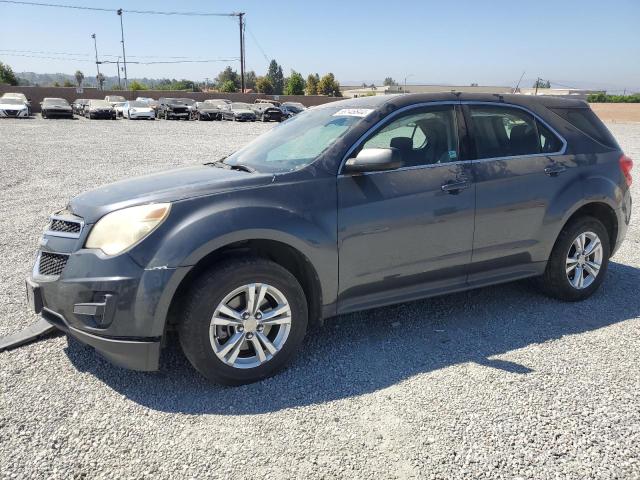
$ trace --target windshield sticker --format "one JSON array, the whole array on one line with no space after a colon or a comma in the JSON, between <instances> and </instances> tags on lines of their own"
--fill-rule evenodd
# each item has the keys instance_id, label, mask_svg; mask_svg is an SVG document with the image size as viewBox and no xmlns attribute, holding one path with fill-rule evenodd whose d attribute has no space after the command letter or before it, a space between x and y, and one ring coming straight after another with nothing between
<instances>
[{"instance_id":1,"label":"windshield sticker","mask_svg":"<svg viewBox=\"0 0 640 480\"><path fill-rule=\"evenodd\" d=\"M448 154L449 154L449 158L452 159L456 159L457 157L457 152L455 151L449 151Z\"/></svg>"},{"instance_id":2,"label":"windshield sticker","mask_svg":"<svg viewBox=\"0 0 640 480\"><path fill-rule=\"evenodd\" d=\"M335 116L350 116L361 117L363 118L370 114L370 113L374 111L374 109L342 109L332 115Z\"/></svg>"}]
</instances>

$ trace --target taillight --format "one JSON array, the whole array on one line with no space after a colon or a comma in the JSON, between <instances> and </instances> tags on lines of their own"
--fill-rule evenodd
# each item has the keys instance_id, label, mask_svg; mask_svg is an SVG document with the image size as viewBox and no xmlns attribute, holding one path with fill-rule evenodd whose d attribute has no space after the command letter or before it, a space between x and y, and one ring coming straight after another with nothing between
<instances>
[{"instance_id":1,"label":"taillight","mask_svg":"<svg viewBox=\"0 0 640 480\"><path fill-rule=\"evenodd\" d=\"M633 160L625 155L623 154L620 158L619 162L620 168L625 178L627 185L631 187L632 181L631 171L633 167Z\"/></svg>"}]
</instances>

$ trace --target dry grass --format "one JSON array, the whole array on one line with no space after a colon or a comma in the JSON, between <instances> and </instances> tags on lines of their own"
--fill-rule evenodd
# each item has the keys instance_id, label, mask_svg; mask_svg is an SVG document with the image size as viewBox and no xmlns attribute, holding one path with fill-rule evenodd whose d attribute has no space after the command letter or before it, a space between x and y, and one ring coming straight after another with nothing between
<instances>
[{"instance_id":1,"label":"dry grass","mask_svg":"<svg viewBox=\"0 0 640 480\"><path fill-rule=\"evenodd\" d=\"M594 103L590 106L598 116L605 122L619 123L634 122L640 122L640 103Z\"/></svg>"}]
</instances>

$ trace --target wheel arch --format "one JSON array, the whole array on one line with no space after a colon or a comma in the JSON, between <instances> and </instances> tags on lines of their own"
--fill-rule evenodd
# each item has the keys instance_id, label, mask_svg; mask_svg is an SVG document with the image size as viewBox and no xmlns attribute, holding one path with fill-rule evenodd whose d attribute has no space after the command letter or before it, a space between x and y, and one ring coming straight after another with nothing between
<instances>
[{"instance_id":1,"label":"wheel arch","mask_svg":"<svg viewBox=\"0 0 640 480\"><path fill-rule=\"evenodd\" d=\"M182 279L173 293L167 312L165 326L171 328L180 322L181 314L189 290L194 281L204 272L208 270L221 260L236 257L256 257L271 260L288 270L299 282L305 294L309 313L309 326L319 326L322 322L322 287L317 271L307 256L298 249L282 241L263 238L254 238L232 242L219 247L205 255L196 263Z\"/></svg>"},{"instance_id":2,"label":"wheel arch","mask_svg":"<svg viewBox=\"0 0 640 480\"><path fill-rule=\"evenodd\" d=\"M606 229L609 237L610 247L613 251L617 242L619 228L618 223L618 218L614 208L607 203L599 201L593 201L582 205L573 211L564 222L556 238L556 243L558 237L568 224L576 219L581 217L590 216L595 218L602 222Z\"/></svg>"}]
</instances>

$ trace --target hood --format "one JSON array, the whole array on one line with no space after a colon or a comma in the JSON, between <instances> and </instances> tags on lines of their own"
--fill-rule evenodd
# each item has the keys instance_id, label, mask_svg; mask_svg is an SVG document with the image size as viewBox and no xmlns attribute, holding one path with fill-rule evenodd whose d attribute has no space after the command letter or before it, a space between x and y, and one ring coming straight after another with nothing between
<instances>
[{"instance_id":1,"label":"hood","mask_svg":"<svg viewBox=\"0 0 640 480\"><path fill-rule=\"evenodd\" d=\"M71 106L67 105L51 103L52 104L45 104L44 103L43 108L48 109L54 108L55 109L66 109L70 110L71 108Z\"/></svg>"},{"instance_id":2,"label":"hood","mask_svg":"<svg viewBox=\"0 0 640 480\"><path fill-rule=\"evenodd\" d=\"M254 114L256 113L252 110L248 109L232 109L233 113L236 114Z\"/></svg>"},{"instance_id":3,"label":"hood","mask_svg":"<svg viewBox=\"0 0 640 480\"><path fill-rule=\"evenodd\" d=\"M2 103L1 99L0 101L0 109L5 110L21 110L27 108L26 104L21 105L6 103Z\"/></svg>"},{"instance_id":4,"label":"hood","mask_svg":"<svg viewBox=\"0 0 640 480\"><path fill-rule=\"evenodd\" d=\"M93 223L109 212L131 206L149 203L178 201L198 196L209 195L240 189L270 184L274 175L268 174L250 173L211 166L198 166L181 168L120 181L86 192L75 197L70 202L70 211L84 218L87 223Z\"/></svg>"}]
</instances>

